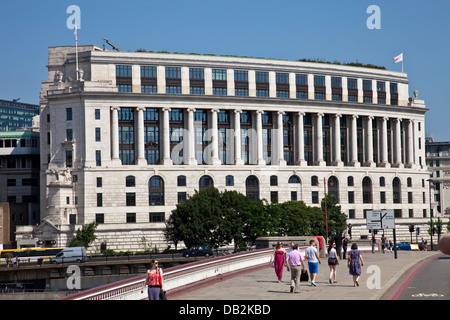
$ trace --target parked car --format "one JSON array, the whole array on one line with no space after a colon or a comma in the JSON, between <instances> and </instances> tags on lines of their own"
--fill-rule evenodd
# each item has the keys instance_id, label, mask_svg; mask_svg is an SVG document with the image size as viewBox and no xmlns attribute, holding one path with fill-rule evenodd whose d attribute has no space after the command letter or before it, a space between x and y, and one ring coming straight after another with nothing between
<instances>
[{"instance_id":1,"label":"parked car","mask_svg":"<svg viewBox=\"0 0 450 320\"><path fill-rule=\"evenodd\" d=\"M213 252L210 246L206 245L196 245L198 246L194 246L188 249L183 251L182 255L187 258L188 257L194 257L201 256L208 257L213 256Z\"/></svg>"},{"instance_id":2,"label":"parked car","mask_svg":"<svg viewBox=\"0 0 450 320\"><path fill-rule=\"evenodd\" d=\"M419 249L419 248L418 244L412 244L408 242L402 242L396 245L398 251L399 250L409 250L418 251Z\"/></svg>"}]
</instances>

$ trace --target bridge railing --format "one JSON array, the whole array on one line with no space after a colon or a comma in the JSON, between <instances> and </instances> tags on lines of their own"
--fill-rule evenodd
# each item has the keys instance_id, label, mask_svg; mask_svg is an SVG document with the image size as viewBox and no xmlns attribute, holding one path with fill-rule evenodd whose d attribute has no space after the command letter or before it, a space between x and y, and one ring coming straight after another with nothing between
<instances>
[{"instance_id":1,"label":"bridge railing","mask_svg":"<svg viewBox=\"0 0 450 320\"><path fill-rule=\"evenodd\" d=\"M164 270L164 279L165 289L169 296L176 293L215 279L222 279L237 273L241 273L253 269L261 268L267 265L270 260L273 249L259 249L259 250L237 253L215 258L209 258L199 261L169 268ZM90 289L61 298L61 300L140 300L148 298L146 290L141 293L146 274Z\"/></svg>"}]
</instances>

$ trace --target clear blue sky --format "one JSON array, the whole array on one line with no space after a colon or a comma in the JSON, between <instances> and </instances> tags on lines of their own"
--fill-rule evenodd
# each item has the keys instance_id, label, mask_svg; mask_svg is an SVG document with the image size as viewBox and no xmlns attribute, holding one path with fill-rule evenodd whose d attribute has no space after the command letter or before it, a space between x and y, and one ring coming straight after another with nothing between
<instances>
[{"instance_id":1,"label":"clear blue sky","mask_svg":"<svg viewBox=\"0 0 450 320\"><path fill-rule=\"evenodd\" d=\"M0 99L21 98L21 102L39 104L40 81L47 79L46 67L49 46L75 45L73 30L67 29L66 22L70 15L66 11L69 5L78 5L81 10L81 28L78 33L79 45L88 44L103 45L103 38L107 38L123 51L144 50L260 57L295 60L303 58L315 58L330 61L370 63L385 66L388 70L401 71L401 64L393 64L393 57L404 51L404 69L410 81L410 97L415 89L419 90L419 97L425 100L429 110L426 114L426 135L434 137L435 141L450 141L450 104L446 96L450 90L450 1L438 0L319 0L256 0L229 0L225 1L207 0L96 0L84 1L72 0L0 0ZM368 30L366 22L371 15L365 12L370 5L377 5L381 11L381 29Z\"/></svg>"}]
</instances>

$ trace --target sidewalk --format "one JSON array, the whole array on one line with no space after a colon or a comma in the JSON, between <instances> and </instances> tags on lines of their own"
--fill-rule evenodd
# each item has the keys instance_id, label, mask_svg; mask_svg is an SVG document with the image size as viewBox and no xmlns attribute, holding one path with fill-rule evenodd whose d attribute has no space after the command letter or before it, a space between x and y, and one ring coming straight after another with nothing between
<instances>
[{"instance_id":1,"label":"sidewalk","mask_svg":"<svg viewBox=\"0 0 450 320\"><path fill-rule=\"evenodd\" d=\"M329 285L329 269L326 258L322 258L316 283L318 287L311 287L309 283L301 283L301 292L297 294L289 293L290 273L284 268L282 282L278 284L273 267L268 267L255 272L242 275L193 291L175 296L173 300L306 300L378 300L412 267L436 254L440 254L440 251L398 251L396 260L393 253L373 253L365 250L362 254L364 265L359 282L360 287L353 287L352 276L348 274L347 262L342 260L337 269L337 283ZM381 271L380 288L374 288L377 270Z\"/></svg>"}]
</instances>

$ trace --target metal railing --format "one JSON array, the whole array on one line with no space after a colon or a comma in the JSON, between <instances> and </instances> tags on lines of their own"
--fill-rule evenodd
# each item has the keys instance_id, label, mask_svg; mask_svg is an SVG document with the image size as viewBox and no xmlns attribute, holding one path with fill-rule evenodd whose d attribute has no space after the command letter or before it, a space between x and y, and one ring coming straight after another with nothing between
<instances>
[{"instance_id":1,"label":"metal railing","mask_svg":"<svg viewBox=\"0 0 450 320\"><path fill-rule=\"evenodd\" d=\"M170 268L164 270L164 276L165 290L170 294L171 290L175 291L214 277L222 277L233 272L247 270L267 265L270 259L273 249L259 249L259 250L236 253L214 258L210 258ZM147 298L147 291L141 292L145 278L145 274L139 276L105 285L90 289L61 298L61 300L142 300Z\"/></svg>"}]
</instances>

